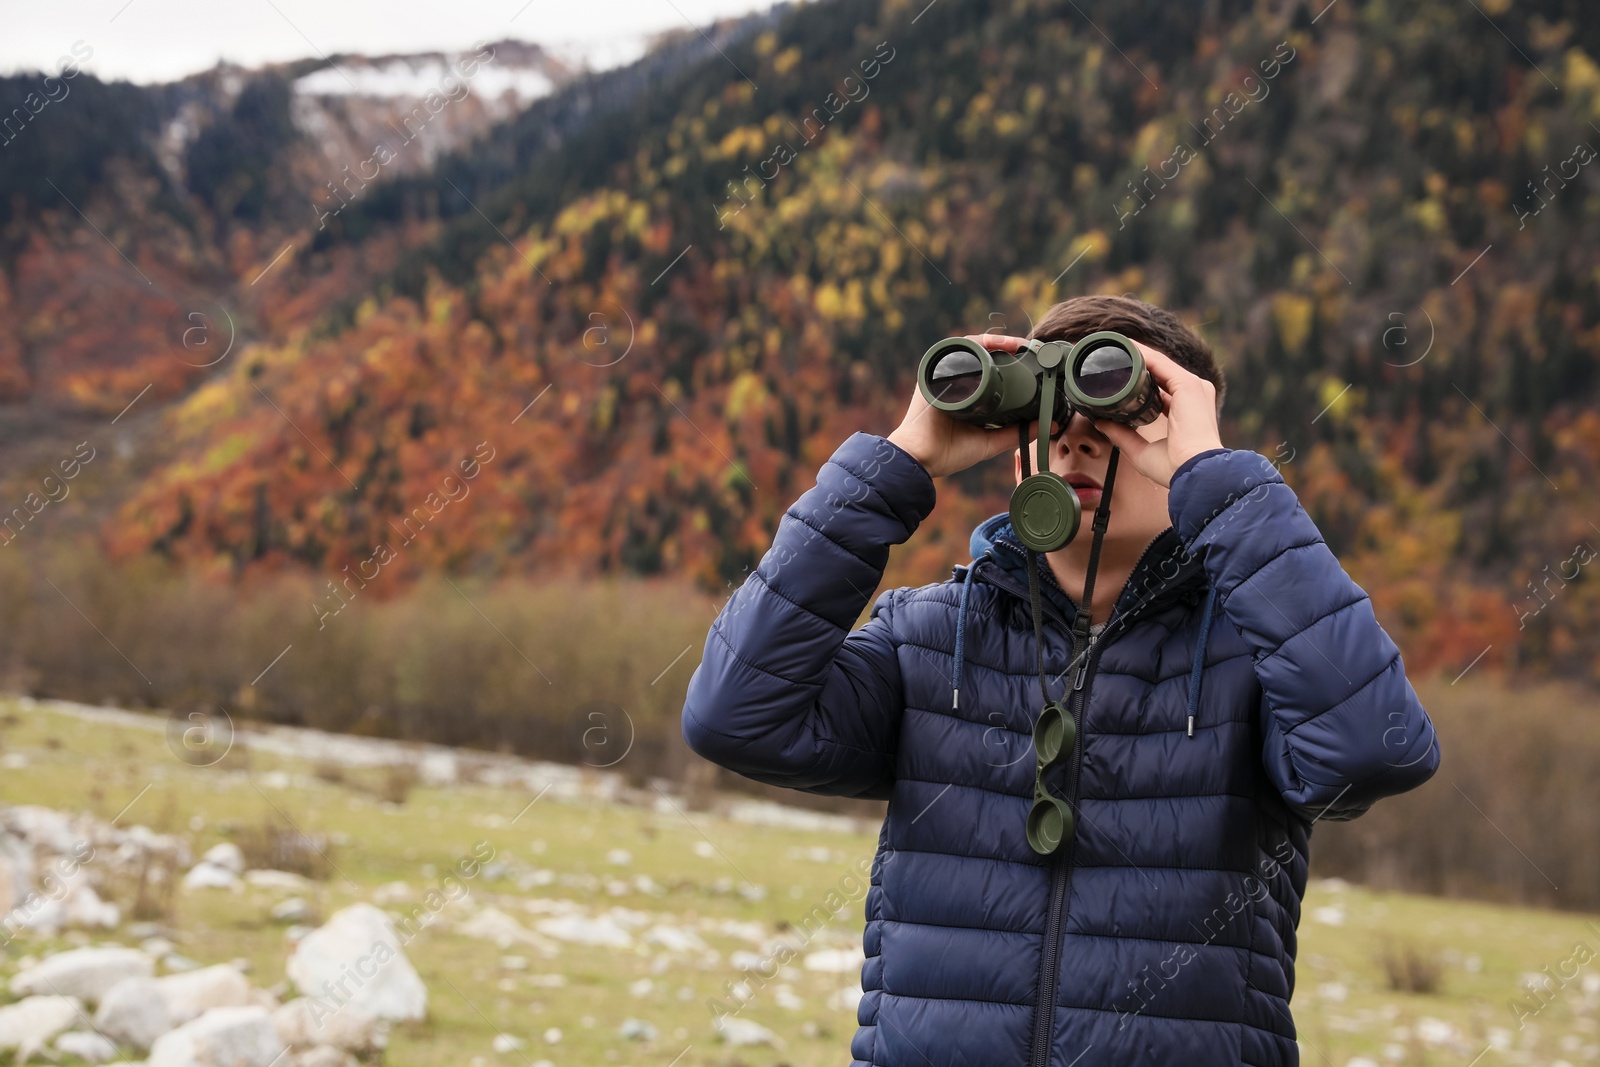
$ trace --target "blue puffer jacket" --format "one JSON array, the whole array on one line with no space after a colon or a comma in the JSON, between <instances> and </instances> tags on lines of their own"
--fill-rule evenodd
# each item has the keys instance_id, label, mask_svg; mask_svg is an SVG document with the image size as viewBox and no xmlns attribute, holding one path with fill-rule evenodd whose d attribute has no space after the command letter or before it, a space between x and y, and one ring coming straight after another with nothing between
<instances>
[{"instance_id":1,"label":"blue puffer jacket","mask_svg":"<svg viewBox=\"0 0 1600 1067\"><path fill-rule=\"evenodd\" d=\"M772 548L715 620L684 705L683 734L696 753L753 779L810 792L889 800L866 900L865 961L853 1062L888 1067L1066 1067L1288 1065L1300 1061L1288 1004L1312 823L1351 818L1432 776L1440 760L1433 727L1406 677L1398 650L1275 468L1256 452L1220 449L1190 459L1174 474L1168 503L1172 525L1147 549L1085 659L1076 756L1049 785L1076 810L1077 834L1051 859L1032 852L1023 833L1035 778L1031 731L1041 703L1022 552L1001 515L974 532L972 562L947 582L881 594L866 626L851 630L881 578L891 545L906 541L935 505L934 483L920 463L883 438L858 432L841 446L783 520ZM1047 591L1044 659L1055 699L1074 683L1071 602L1040 560Z\"/></svg>"}]
</instances>

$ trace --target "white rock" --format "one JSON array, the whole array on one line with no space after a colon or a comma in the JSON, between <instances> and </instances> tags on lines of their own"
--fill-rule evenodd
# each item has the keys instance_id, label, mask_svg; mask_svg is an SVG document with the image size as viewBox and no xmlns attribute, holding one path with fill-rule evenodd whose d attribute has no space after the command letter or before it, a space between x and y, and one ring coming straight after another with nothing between
<instances>
[{"instance_id":1,"label":"white rock","mask_svg":"<svg viewBox=\"0 0 1600 1067\"><path fill-rule=\"evenodd\" d=\"M260 1007L224 1007L211 1010L157 1040L147 1062L147 1067L271 1067L285 1052L268 1011Z\"/></svg>"},{"instance_id":2,"label":"white rock","mask_svg":"<svg viewBox=\"0 0 1600 1067\"><path fill-rule=\"evenodd\" d=\"M318 1046L298 1054L288 1061L289 1067L359 1067L359 1061L349 1053L343 1050L329 1046Z\"/></svg>"},{"instance_id":3,"label":"white rock","mask_svg":"<svg viewBox=\"0 0 1600 1067\"><path fill-rule=\"evenodd\" d=\"M81 1003L72 996L29 996L16 1003L0 1008L0 1050L7 1051L25 1046L41 1045L67 1029L81 1018Z\"/></svg>"},{"instance_id":4,"label":"white rock","mask_svg":"<svg viewBox=\"0 0 1600 1067\"><path fill-rule=\"evenodd\" d=\"M52 809L34 805L23 805L6 809L4 821L8 828L35 848L42 849L58 855L69 855L84 839L74 830L70 816Z\"/></svg>"},{"instance_id":5,"label":"white rock","mask_svg":"<svg viewBox=\"0 0 1600 1067\"><path fill-rule=\"evenodd\" d=\"M57 1038L55 1044L56 1051L74 1056L88 1063L97 1064L115 1059L118 1053L115 1045L101 1034L85 1031L70 1031Z\"/></svg>"},{"instance_id":6,"label":"white rock","mask_svg":"<svg viewBox=\"0 0 1600 1067\"><path fill-rule=\"evenodd\" d=\"M693 931L663 923L658 923L650 928L643 936L645 943L659 946L670 951L683 952L703 952L709 946Z\"/></svg>"},{"instance_id":7,"label":"white rock","mask_svg":"<svg viewBox=\"0 0 1600 1067\"><path fill-rule=\"evenodd\" d=\"M525 1046L525 1041L510 1034L502 1033L496 1035L492 1043L493 1052L504 1054L518 1050Z\"/></svg>"},{"instance_id":8,"label":"white rock","mask_svg":"<svg viewBox=\"0 0 1600 1067\"><path fill-rule=\"evenodd\" d=\"M752 1021L724 1016L717 1019L717 1035L728 1044L737 1047L741 1046L762 1045L776 1046L779 1042L775 1034L765 1027Z\"/></svg>"},{"instance_id":9,"label":"white rock","mask_svg":"<svg viewBox=\"0 0 1600 1067\"><path fill-rule=\"evenodd\" d=\"M290 897L274 905L270 910L270 916L275 922L292 923L300 923L310 917L311 913L310 905L301 897Z\"/></svg>"},{"instance_id":10,"label":"white rock","mask_svg":"<svg viewBox=\"0 0 1600 1067\"><path fill-rule=\"evenodd\" d=\"M140 944L140 950L153 959L158 960L176 951L176 945L167 938L159 936L144 939Z\"/></svg>"},{"instance_id":11,"label":"white rock","mask_svg":"<svg viewBox=\"0 0 1600 1067\"><path fill-rule=\"evenodd\" d=\"M349 1006L340 1009L328 1001L301 996L284 1004L274 1012L273 1019L281 1040L287 1045L299 1049L322 1045L357 1052L380 1050L387 1046L387 1023L362 1014Z\"/></svg>"},{"instance_id":12,"label":"white rock","mask_svg":"<svg viewBox=\"0 0 1600 1067\"><path fill-rule=\"evenodd\" d=\"M546 1030L543 1035L544 1041L549 1044L558 1044L562 1039L563 1035L561 1030L555 1027L551 1027Z\"/></svg>"},{"instance_id":13,"label":"white rock","mask_svg":"<svg viewBox=\"0 0 1600 1067\"><path fill-rule=\"evenodd\" d=\"M826 1005L831 1011L853 1013L857 1011L864 990L859 986L853 985L838 989L829 997Z\"/></svg>"},{"instance_id":14,"label":"white rock","mask_svg":"<svg viewBox=\"0 0 1600 1067\"><path fill-rule=\"evenodd\" d=\"M574 914L559 916L541 920L536 924L537 930L563 941L600 947L621 948L631 947L632 936L610 916L603 916L593 919Z\"/></svg>"},{"instance_id":15,"label":"white rock","mask_svg":"<svg viewBox=\"0 0 1600 1067\"><path fill-rule=\"evenodd\" d=\"M493 907L485 907L456 927L457 932L463 935L493 942L500 948L507 948L514 944L527 944L541 949L559 951L548 939L525 927L513 917Z\"/></svg>"},{"instance_id":16,"label":"white rock","mask_svg":"<svg viewBox=\"0 0 1600 1067\"><path fill-rule=\"evenodd\" d=\"M361 902L338 911L326 923L300 940L287 964L287 976L303 994L327 998L378 1019L408 1020L425 1018L427 1007L427 989L401 949L389 918L378 908Z\"/></svg>"},{"instance_id":17,"label":"white rock","mask_svg":"<svg viewBox=\"0 0 1600 1067\"><path fill-rule=\"evenodd\" d=\"M617 1034L625 1039L648 1041L655 1040L658 1035L657 1028L649 1022L630 1017L622 1021Z\"/></svg>"},{"instance_id":18,"label":"white rock","mask_svg":"<svg viewBox=\"0 0 1600 1067\"><path fill-rule=\"evenodd\" d=\"M123 947L75 949L53 955L17 974L9 985L12 994L19 997L52 994L77 998L94 1005L115 984L129 977L147 977L153 974L154 964L143 952Z\"/></svg>"},{"instance_id":19,"label":"white rock","mask_svg":"<svg viewBox=\"0 0 1600 1067\"><path fill-rule=\"evenodd\" d=\"M305 892L312 888L312 882L303 876L290 872L268 869L256 869L248 871L244 874L244 880L248 885L257 888L281 890L291 892Z\"/></svg>"},{"instance_id":20,"label":"white rock","mask_svg":"<svg viewBox=\"0 0 1600 1067\"><path fill-rule=\"evenodd\" d=\"M95 1029L117 1043L143 1051L148 1050L155 1040L174 1027L158 980L147 977L135 977L122 980L105 993L94 1016Z\"/></svg>"},{"instance_id":21,"label":"white rock","mask_svg":"<svg viewBox=\"0 0 1600 1067\"><path fill-rule=\"evenodd\" d=\"M245 860L241 849L233 842L222 842L209 849L202 857L202 862L223 868L236 875L242 874L245 868Z\"/></svg>"},{"instance_id":22,"label":"white rock","mask_svg":"<svg viewBox=\"0 0 1600 1067\"><path fill-rule=\"evenodd\" d=\"M864 955L859 950L822 950L808 954L802 962L805 970L829 973L859 973L864 963Z\"/></svg>"},{"instance_id":23,"label":"white rock","mask_svg":"<svg viewBox=\"0 0 1600 1067\"><path fill-rule=\"evenodd\" d=\"M210 888L233 889L240 887L240 880L234 872L224 867L207 862L202 862L189 870L182 880L182 884L185 889L206 889Z\"/></svg>"},{"instance_id":24,"label":"white rock","mask_svg":"<svg viewBox=\"0 0 1600 1067\"><path fill-rule=\"evenodd\" d=\"M92 886L85 881L74 881L69 891L61 903L62 907L61 916L63 925L81 928L115 928L120 922L120 910L116 905L102 900Z\"/></svg>"},{"instance_id":25,"label":"white rock","mask_svg":"<svg viewBox=\"0 0 1600 1067\"><path fill-rule=\"evenodd\" d=\"M173 1025L181 1026L213 1009L228 1007L241 1007L250 1004L251 989L248 979L234 966L223 964L166 976L155 980Z\"/></svg>"},{"instance_id":26,"label":"white rock","mask_svg":"<svg viewBox=\"0 0 1600 1067\"><path fill-rule=\"evenodd\" d=\"M1316 922L1328 925L1339 926L1344 925L1345 913L1342 907L1336 906L1324 906L1312 909L1311 918Z\"/></svg>"}]
</instances>

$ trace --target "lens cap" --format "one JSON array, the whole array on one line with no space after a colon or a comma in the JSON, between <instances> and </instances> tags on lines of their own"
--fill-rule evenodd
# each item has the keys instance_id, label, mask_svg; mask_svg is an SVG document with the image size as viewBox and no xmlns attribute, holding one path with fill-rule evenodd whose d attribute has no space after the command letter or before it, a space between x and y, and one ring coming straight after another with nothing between
<instances>
[{"instance_id":1,"label":"lens cap","mask_svg":"<svg viewBox=\"0 0 1600 1067\"><path fill-rule=\"evenodd\" d=\"M1058 474L1046 472L1031 475L1020 483L1010 497L1010 521L1019 538L1027 547L1037 552L1050 552L1058 550L1073 540L1081 523L1082 507L1077 494Z\"/></svg>"},{"instance_id":2,"label":"lens cap","mask_svg":"<svg viewBox=\"0 0 1600 1067\"><path fill-rule=\"evenodd\" d=\"M1051 855L1071 839L1075 831L1075 820L1070 807L1065 801L1046 795L1036 795L1027 819L1026 834L1030 847L1039 855Z\"/></svg>"},{"instance_id":3,"label":"lens cap","mask_svg":"<svg viewBox=\"0 0 1600 1067\"><path fill-rule=\"evenodd\" d=\"M1041 767L1047 767L1072 754L1076 738L1076 727L1073 719L1064 706L1058 701L1046 705L1035 724L1033 732L1033 744Z\"/></svg>"}]
</instances>

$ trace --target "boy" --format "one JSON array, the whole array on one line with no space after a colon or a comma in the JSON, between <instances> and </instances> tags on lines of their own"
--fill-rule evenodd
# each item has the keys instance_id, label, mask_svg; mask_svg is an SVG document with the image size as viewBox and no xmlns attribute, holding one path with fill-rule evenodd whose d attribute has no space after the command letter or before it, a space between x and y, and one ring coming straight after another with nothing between
<instances>
[{"instance_id":1,"label":"boy","mask_svg":"<svg viewBox=\"0 0 1600 1067\"><path fill-rule=\"evenodd\" d=\"M1056 305L1031 336L1067 342L1109 328L1137 341L1163 397L1165 415L1137 430L1073 413L1051 442L1050 467L1076 488L1086 516L1082 533L1041 566L1048 699L1074 702L1077 750L1044 780L1075 816L1064 847L1042 857L1023 832L1034 789L1033 725L1042 705L1024 551L1004 514L983 522L972 535L973 561L944 583L883 593L862 629L850 630L880 580L890 546L906 541L935 505L934 480L1017 446L1016 429L989 431L953 420L914 396L904 422L886 439L859 432L845 441L782 521L772 549L714 622L683 711L684 738L698 754L753 779L816 793L888 799L869 891L854 1064L1061 1067L1292 1065L1300 1062L1288 1006L1312 823L1358 817L1378 799L1422 784L1438 767L1437 741L1395 646L1273 465L1256 453L1222 447L1216 420L1225 383L1205 343L1171 313L1127 297L1087 296ZM1093 590L1088 647L1074 649L1070 630L1090 563L1089 513L1098 507L1112 448L1122 449ZM1017 339L985 335L979 343L1014 350Z\"/></svg>"}]
</instances>

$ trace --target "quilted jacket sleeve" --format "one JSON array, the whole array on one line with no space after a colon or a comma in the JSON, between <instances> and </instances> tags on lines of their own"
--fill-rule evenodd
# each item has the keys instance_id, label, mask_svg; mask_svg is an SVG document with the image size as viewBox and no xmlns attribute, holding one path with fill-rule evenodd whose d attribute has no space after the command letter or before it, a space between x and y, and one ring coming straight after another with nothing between
<instances>
[{"instance_id":1,"label":"quilted jacket sleeve","mask_svg":"<svg viewBox=\"0 0 1600 1067\"><path fill-rule=\"evenodd\" d=\"M1377 799L1415 788L1435 774L1440 756L1433 726L1407 678L1399 649L1376 620L1369 596L1349 578L1290 488L1265 456L1246 450L1216 449L1191 458L1174 472L1169 499L1169 514L1188 551L1200 554L1222 611L1255 649L1255 669L1263 694L1262 721L1265 768L1293 811L1307 819L1350 820L1366 812Z\"/></svg>"},{"instance_id":2,"label":"quilted jacket sleeve","mask_svg":"<svg viewBox=\"0 0 1600 1067\"><path fill-rule=\"evenodd\" d=\"M895 590L879 596L867 625L850 631L881 579L891 545L906 541L934 507L935 491L930 475L914 458L884 438L856 432L822 466L816 484L785 512L771 548L712 624L701 663L689 684L681 723L690 748L711 761L758 781L823 794L885 799L889 794L903 705L901 677L893 634Z\"/></svg>"}]
</instances>

